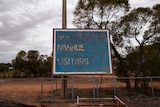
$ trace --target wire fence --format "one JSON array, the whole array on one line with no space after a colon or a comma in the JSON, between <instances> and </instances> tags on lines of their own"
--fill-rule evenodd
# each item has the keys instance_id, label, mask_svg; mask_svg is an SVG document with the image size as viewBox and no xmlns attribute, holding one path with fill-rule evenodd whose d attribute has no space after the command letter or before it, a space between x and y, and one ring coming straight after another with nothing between
<instances>
[{"instance_id":1,"label":"wire fence","mask_svg":"<svg viewBox=\"0 0 160 107\"><path fill-rule=\"evenodd\" d=\"M117 78L102 76L70 76L66 78L65 79L67 82L67 87L65 99L64 100L61 96L61 84L64 79L61 78L59 77L55 78L0 78L0 101L14 101L18 102L25 101L31 102L32 101L45 102L43 101L52 102L76 102L76 99L78 95L82 98L111 98L115 95L119 97L123 101L130 105L129 107L143 107L141 106L150 107L159 107L160 105L160 77L140 77L134 78L136 77L124 78L126 77ZM126 87L126 82L127 80L130 84L130 88L128 90ZM135 84L137 80L138 86L139 87L135 87Z\"/></svg>"}]
</instances>

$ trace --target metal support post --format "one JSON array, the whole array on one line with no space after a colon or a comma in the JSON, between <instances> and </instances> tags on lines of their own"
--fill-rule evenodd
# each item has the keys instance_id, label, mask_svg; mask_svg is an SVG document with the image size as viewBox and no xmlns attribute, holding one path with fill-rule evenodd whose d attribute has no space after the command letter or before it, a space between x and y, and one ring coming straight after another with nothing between
<instances>
[{"instance_id":1,"label":"metal support post","mask_svg":"<svg viewBox=\"0 0 160 107\"><path fill-rule=\"evenodd\" d=\"M63 0L62 5L62 28L65 29L67 28L67 17L66 6L67 8L66 3L67 5L66 0ZM67 81L65 77L65 76L60 77L62 78L61 87L61 97L64 98L66 97L67 93Z\"/></svg>"}]
</instances>

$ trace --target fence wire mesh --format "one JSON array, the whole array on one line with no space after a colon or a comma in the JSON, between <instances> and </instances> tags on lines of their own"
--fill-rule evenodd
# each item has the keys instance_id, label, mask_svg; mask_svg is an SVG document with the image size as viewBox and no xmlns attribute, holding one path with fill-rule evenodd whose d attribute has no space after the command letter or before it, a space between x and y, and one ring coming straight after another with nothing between
<instances>
[{"instance_id":1,"label":"fence wire mesh","mask_svg":"<svg viewBox=\"0 0 160 107\"><path fill-rule=\"evenodd\" d=\"M82 98L110 98L116 95L129 105L129 107L143 107L141 106L150 107L159 107L160 101L160 77L152 77L124 78L125 77L117 78L101 76L70 76L64 79L68 80L67 81L67 87L66 98L64 99L61 98L61 85L62 79L61 77L53 78L1 78L0 81L0 101L7 101L5 100L14 101L34 101L63 102L65 101L70 102L74 102L76 101L76 97L79 96ZM131 88L129 89L126 88L126 80L128 80L130 84ZM135 88L135 81L138 81L138 88Z\"/></svg>"}]
</instances>

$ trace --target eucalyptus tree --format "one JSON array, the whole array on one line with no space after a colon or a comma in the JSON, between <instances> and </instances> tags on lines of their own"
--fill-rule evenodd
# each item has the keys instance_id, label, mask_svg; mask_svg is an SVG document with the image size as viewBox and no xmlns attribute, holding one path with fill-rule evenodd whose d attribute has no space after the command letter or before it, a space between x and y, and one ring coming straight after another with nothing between
<instances>
[{"instance_id":1,"label":"eucalyptus tree","mask_svg":"<svg viewBox=\"0 0 160 107\"><path fill-rule=\"evenodd\" d=\"M155 44L145 45L144 47L144 51L143 64L142 66L145 74L143 75L154 76L159 76L160 74L159 70L160 68L160 43L153 43ZM134 71L139 70L135 67L138 66L138 63L137 63L139 59L138 58L139 54L138 47L137 49L133 50L126 56L127 61L129 62L128 65L127 65L130 71ZM149 84L148 84L150 80L151 79L141 79L141 81L138 81L141 87L141 88L146 89L147 89Z\"/></svg>"},{"instance_id":2,"label":"eucalyptus tree","mask_svg":"<svg viewBox=\"0 0 160 107\"><path fill-rule=\"evenodd\" d=\"M8 68L13 66L9 63L0 63L0 72L5 72L9 70L10 69Z\"/></svg>"},{"instance_id":3,"label":"eucalyptus tree","mask_svg":"<svg viewBox=\"0 0 160 107\"><path fill-rule=\"evenodd\" d=\"M133 39L137 42L138 52L137 60L138 58L137 70L135 70L134 75L135 73L135 77L142 76L148 76L144 68L144 46L152 42L149 42L154 38L156 33L157 27L155 23L155 19L153 19L154 17L154 13L152 9L148 7L144 8L140 7L135 9L134 9L128 14L123 17L122 18L120 23L121 31L122 31L121 33L127 37L125 38ZM135 83L135 87L137 90L138 86L138 81L136 78ZM147 84L145 80L144 81L145 86L147 86Z\"/></svg>"},{"instance_id":4,"label":"eucalyptus tree","mask_svg":"<svg viewBox=\"0 0 160 107\"><path fill-rule=\"evenodd\" d=\"M145 58L144 63L145 69L146 73L147 73L151 76L160 76L160 71L159 73L160 68L159 64L160 66L160 43L154 43L154 44L146 46L145 47L145 53L144 60Z\"/></svg>"},{"instance_id":5,"label":"eucalyptus tree","mask_svg":"<svg viewBox=\"0 0 160 107\"><path fill-rule=\"evenodd\" d=\"M118 51L118 47L120 50L123 46L123 35L116 35L119 33L117 33L118 31L114 29L117 27L117 22L119 22L120 18L129 11L129 5L128 0L79 0L77 5L75 9L73 14L74 14L73 24L77 27L81 29L110 29L112 37L112 41L111 43L114 54L120 63L120 72L123 72L124 76L128 77L128 72L124 69L123 60L124 60L123 55ZM130 88L130 84L129 81L126 81L127 88Z\"/></svg>"},{"instance_id":6,"label":"eucalyptus tree","mask_svg":"<svg viewBox=\"0 0 160 107\"><path fill-rule=\"evenodd\" d=\"M22 50L23 51L18 52L16 57L13 61L12 59L12 62L14 69L17 69L23 72L24 72L26 67L25 64L26 57L27 53L26 52Z\"/></svg>"},{"instance_id":7,"label":"eucalyptus tree","mask_svg":"<svg viewBox=\"0 0 160 107\"><path fill-rule=\"evenodd\" d=\"M153 43L160 43L160 4L157 4L153 6L152 11L153 9L153 14L152 19L150 23L151 23L148 30L145 32L145 34L148 40L148 42Z\"/></svg>"},{"instance_id":8,"label":"eucalyptus tree","mask_svg":"<svg viewBox=\"0 0 160 107\"><path fill-rule=\"evenodd\" d=\"M22 51L18 52L16 57L13 61L12 59L12 64L13 64L15 69L19 70L26 73L27 74L33 74L35 78L36 77L39 75L43 76L42 75L43 70L44 72L46 71L50 72L51 64L50 58L46 55L40 55L39 51L35 50L29 50L28 52Z\"/></svg>"},{"instance_id":9,"label":"eucalyptus tree","mask_svg":"<svg viewBox=\"0 0 160 107\"><path fill-rule=\"evenodd\" d=\"M129 10L129 7L128 0L79 0L79 1L74 11L74 16L73 23L76 27L81 28L89 28L96 29L94 28L105 29L109 29L110 27L111 22L114 21L118 20L123 14Z\"/></svg>"},{"instance_id":10,"label":"eucalyptus tree","mask_svg":"<svg viewBox=\"0 0 160 107\"><path fill-rule=\"evenodd\" d=\"M39 60L39 56L40 56L38 51L34 50L29 50L26 57L27 67L28 70L33 73L36 78L37 76L37 74L39 70L40 64Z\"/></svg>"},{"instance_id":11,"label":"eucalyptus tree","mask_svg":"<svg viewBox=\"0 0 160 107\"><path fill-rule=\"evenodd\" d=\"M40 55L38 59L39 65L39 70L40 76L44 76L42 75L49 73L47 72L51 72L51 66L52 60L51 62L51 57L48 57L48 55Z\"/></svg>"}]
</instances>

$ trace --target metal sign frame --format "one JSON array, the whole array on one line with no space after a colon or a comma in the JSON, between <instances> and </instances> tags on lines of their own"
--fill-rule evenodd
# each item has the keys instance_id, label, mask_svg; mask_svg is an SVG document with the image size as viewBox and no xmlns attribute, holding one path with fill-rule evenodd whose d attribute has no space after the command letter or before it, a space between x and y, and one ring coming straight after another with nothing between
<instances>
[{"instance_id":1,"label":"metal sign frame","mask_svg":"<svg viewBox=\"0 0 160 107\"><path fill-rule=\"evenodd\" d=\"M112 74L112 63L111 58L110 39L110 34L108 29L102 30L96 29L98 30L92 29L93 30L87 29L53 29L53 65L52 63L53 70L52 68L53 75L57 74L59 75L78 74Z\"/></svg>"}]
</instances>

